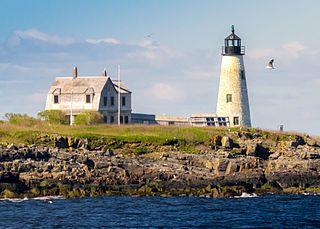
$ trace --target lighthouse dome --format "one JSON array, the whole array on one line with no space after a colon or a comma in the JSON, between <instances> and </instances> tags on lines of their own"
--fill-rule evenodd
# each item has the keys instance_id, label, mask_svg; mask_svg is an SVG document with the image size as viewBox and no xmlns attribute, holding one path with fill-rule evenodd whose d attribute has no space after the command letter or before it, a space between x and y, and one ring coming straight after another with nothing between
<instances>
[{"instance_id":1,"label":"lighthouse dome","mask_svg":"<svg viewBox=\"0 0 320 229\"><path fill-rule=\"evenodd\" d=\"M243 46L241 46L241 38L235 34L234 30L234 26L232 25L231 29L232 33L228 36L225 39L225 46L222 47L222 55L244 55L245 53L245 47Z\"/></svg>"}]
</instances>

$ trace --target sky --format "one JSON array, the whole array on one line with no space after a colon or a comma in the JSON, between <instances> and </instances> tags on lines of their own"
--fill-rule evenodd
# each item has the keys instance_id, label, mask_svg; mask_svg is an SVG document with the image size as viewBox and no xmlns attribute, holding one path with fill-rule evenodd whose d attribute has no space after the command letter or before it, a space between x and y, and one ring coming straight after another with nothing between
<instances>
[{"instance_id":1,"label":"sky","mask_svg":"<svg viewBox=\"0 0 320 229\"><path fill-rule=\"evenodd\" d=\"M320 76L319 72L320 44L320 31L318 27L320 2L316 0L284 0L280 1L234 0L227 1L209 0L134 0L89 0L0 0L0 118L6 113L24 113L34 116L45 108L46 95L53 80L58 76L71 76L73 67L77 65L79 76L100 75L105 67L111 78L117 78L117 65L121 64L121 77L132 92L133 112L144 113L188 116L194 113L215 113L219 81L221 58L221 50L224 40L230 33L230 27L234 24L236 34L242 38L242 44L247 47L244 59L248 88L252 125L259 128L275 130L284 125L284 130L301 132L313 135L320 135ZM264 67L270 59L275 59L275 70L270 71Z\"/></svg>"}]
</instances>

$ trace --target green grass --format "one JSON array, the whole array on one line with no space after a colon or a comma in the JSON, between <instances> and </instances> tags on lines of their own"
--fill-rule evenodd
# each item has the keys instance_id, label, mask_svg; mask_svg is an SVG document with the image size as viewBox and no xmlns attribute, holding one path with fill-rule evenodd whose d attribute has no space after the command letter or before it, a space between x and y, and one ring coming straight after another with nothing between
<instances>
[{"instance_id":1,"label":"green grass","mask_svg":"<svg viewBox=\"0 0 320 229\"><path fill-rule=\"evenodd\" d=\"M262 136L262 138L268 138L277 141L291 139L294 134L292 133L282 133L274 131L269 131L251 128L247 129L243 128L226 128L204 127L191 127L163 126L155 125L151 126L143 125L125 125L121 126L100 124L101 125L79 126L74 126L51 124L44 122L39 122L31 126L25 125L15 125L7 123L0 123L0 142L20 144L27 144L36 143L37 139L40 136L44 134L51 135L57 134L58 135L77 138L100 139L106 142L111 140L115 140L119 142L127 142L132 143L136 142L146 144L151 143L154 145L165 145L166 142L175 141L180 149L192 150L194 146L199 144L210 145L210 140L213 135L230 135L236 138L238 131L244 131L251 134L258 134Z\"/></svg>"},{"instance_id":2,"label":"green grass","mask_svg":"<svg viewBox=\"0 0 320 229\"><path fill-rule=\"evenodd\" d=\"M45 134L50 134L48 135L56 134L64 136L83 138L95 138L100 137L121 140L119 141L134 142L139 142L146 143L150 142L154 143L163 144L169 140L176 139L180 142L208 143L212 134L215 133L222 133L228 131L226 128L209 128L187 127L165 126L128 125L124 126L108 125L80 126L55 125L51 124L41 123L32 126L16 125L6 123L0 124L0 142L21 143L26 143L38 135Z\"/></svg>"}]
</instances>

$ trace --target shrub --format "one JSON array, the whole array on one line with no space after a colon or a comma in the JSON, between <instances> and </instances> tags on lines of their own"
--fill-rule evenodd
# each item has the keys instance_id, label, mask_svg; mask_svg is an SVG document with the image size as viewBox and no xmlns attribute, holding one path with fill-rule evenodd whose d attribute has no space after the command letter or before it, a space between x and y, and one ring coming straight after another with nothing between
<instances>
[{"instance_id":1,"label":"shrub","mask_svg":"<svg viewBox=\"0 0 320 229\"><path fill-rule=\"evenodd\" d=\"M67 124L68 122L67 118L66 117L66 113L64 111L58 110L44 110L46 111L39 112L38 115L39 118L48 122L52 124Z\"/></svg>"},{"instance_id":2,"label":"shrub","mask_svg":"<svg viewBox=\"0 0 320 229\"><path fill-rule=\"evenodd\" d=\"M102 114L96 111L85 111L76 116L74 120L74 124L81 125L91 125L101 123L103 122L103 118Z\"/></svg>"},{"instance_id":3,"label":"shrub","mask_svg":"<svg viewBox=\"0 0 320 229\"><path fill-rule=\"evenodd\" d=\"M33 118L34 117L29 116L26 114L19 114L11 113L7 113L6 112L5 117L8 121L11 124L18 125L22 125L31 126L37 123L37 119Z\"/></svg>"}]
</instances>

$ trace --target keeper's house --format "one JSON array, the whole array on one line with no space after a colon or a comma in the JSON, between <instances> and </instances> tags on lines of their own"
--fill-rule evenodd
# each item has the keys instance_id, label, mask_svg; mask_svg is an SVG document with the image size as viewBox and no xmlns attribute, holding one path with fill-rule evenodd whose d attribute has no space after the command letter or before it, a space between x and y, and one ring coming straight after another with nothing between
<instances>
[{"instance_id":1,"label":"keeper's house","mask_svg":"<svg viewBox=\"0 0 320 229\"><path fill-rule=\"evenodd\" d=\"M52 84L48 92L45 110L60 110L65 111L69 119L73 120L75 116L85 111L98 111L103 115L105 123L116 124L118 121L118 94L120 90L120 123L131 123L131 91L125 86L123 82L113 81L107 74L105 70L101 76L78 76L77 67L75 67L73 73L73 77L57 77Z\"/></svg>"}]
</instances>

